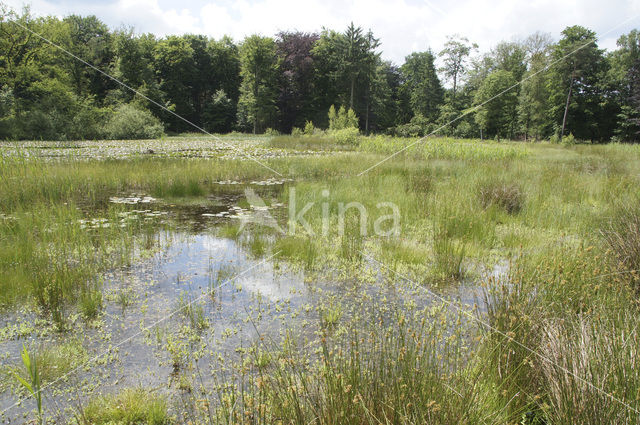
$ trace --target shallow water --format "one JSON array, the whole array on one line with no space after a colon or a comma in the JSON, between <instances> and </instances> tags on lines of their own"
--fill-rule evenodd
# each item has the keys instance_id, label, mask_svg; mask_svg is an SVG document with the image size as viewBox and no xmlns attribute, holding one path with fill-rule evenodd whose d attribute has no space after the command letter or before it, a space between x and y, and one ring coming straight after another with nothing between
<instances>
[{"instance_id":1,"label":"shallow water","mask_svg":"<svg viewBox=\"0 0 640 425\"><path fill-rule=\"evenodd\" d=\"M82 329L80 333L85 347L92 358L108 351L108 355L90 363L92 369L76 371L69 383L81 384L83 395L98 387L102 391L110 387L128 387L140 385L157 387L167 382L175 370L158 341L154 333L178 334L176 330L188 323L184 306L190 303L200 309L207 324L199 335L198 346L204 345L209 348L208 355L228 352L233 356L234 349L241 345L250 346L258 335L273 334L275 338L281 326L295 327L290 316L304 304L311 301L312 296L305 286L301 272L293 271L285 264L253 258L234 240L221 238L208 234L164 233L161 237L166 249L126 270L121 270L105 275L105 312L99 329ZM0 363L4 365L19 364L19 351L24 341L16 339L0 342L0 352L8 354ZM0 411L16 402L9 390L0 395ZM68 334L52 336L46 339L58 342L75 337L77 333L73 330ZM69 393L48 401L52 404L62 403ZM125 303L117 294L128 294ZM224 271L224 278L216 279L220 271ZM210 293L211 285L215 287L214 295ZM8 411L7 418L16 415ZM103 362L109 360L107 365L96 365ZM59 388L68 385L55 385Z\"/></svg>"},{"instance_id":2,"label":"shallow water","mask_svg":"<svg viewBox=\"0 0 640 425\"><path fill-rule=\"evenodd\" d=\"M408 300L419 305L428 305L432 300L428 293L397 278L398 286L378 277L382 274L375 264L362 265L375 277L364 282L357 276L346 278L338 273L326 273L310 282L303 270L278 259L268 252L261 257L254 256L242 239L253 236L248 233L232 239L217 236L216 229L219 224L231 222L241 195L227 195L211 205L181 207L145 202L143 210L138 202L132 202L130 215L146 217L151 214L173 223L168 229L158 230L154 237L159 248L149 257L141 259L129 267L103 274L104 309L99 321L88 325L77 316L70 316L71 330L62 334L32 325L36 317L32 312L12 313L0 318L0 325L14 330L0 335L0 371L21 364L19 355L23 342L35 348L79 339L87 353L83 361L60 380L44 390L46 411L54 418L66 408L78 406L94 395L142 385L169 394L180 393L176 379L178 372L194 373L194 363L204 385L225 374L246 348L256 344L277 345L287 332L294 336L301 347L314 347L313 340L319 325L319 310L326 305L339 302L344 318L379 308L379 303L400 306ZM34 408L34 401L28 398L21 406L13 406L22 396L14 391L18 388L3 371L4 387L0 386L0 411L8 409L0 423L22 423L24 413ZM471 282L446 289L446 296L462 305L471 306L477 301L478 287ZM87 230L105 223L94 220L87 222ZM140 195L114 199L142 199Z\"/></svg>"}]
</instances>

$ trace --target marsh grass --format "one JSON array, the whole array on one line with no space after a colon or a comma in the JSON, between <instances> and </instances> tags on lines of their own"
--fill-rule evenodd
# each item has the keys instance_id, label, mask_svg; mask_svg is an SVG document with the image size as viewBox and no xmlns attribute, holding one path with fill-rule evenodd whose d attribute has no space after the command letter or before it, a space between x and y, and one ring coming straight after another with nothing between
<instances>
[{"instance_id":1,"label":"marsh grass","mask_svg":"<svg viewBox=\"0 0 640 425\"><path fill-rule=\"evenodd\" d=\"M95 288L88 288L82 291L80 295L78 304L79 310L85 319L89 321L98 317L102 311L103 305L102 287L97 287Z\"/></svg>"},{"instance_id":2,"label":"marsh grass","mask_svg":"<svg viewBox=\"0 0 640 425\"><path fill-rule=\"evenodd\" d=\"M32 366L37 364L38 378L42 384L46 384L55 380L63 376L70 371L74 369L88 359L88 354L79 339L72 338L67 341L60 343L50 343L37 345L27 348L23 348L28 351ZM11 371L26 380L33 380L32 371L23 365L11 367Z\"/></svg>"},{"instance_id":3,"label":"marsh grass","mask_svg":"<svg viewBox=\"0 0 640 425\"><path fill-rule=\"evenodd\" d=\"M22 374L14 369L13 373L15 378L29 394L33 397L36 402L37 413L38 417L38 423L42 424L43 420L43 406L42 401L43 397L41 386L41 369L37 360L29 351L26 346L23 345L23 349L21 355L23 366Z\"/></svg>"},{"instance_id":4,"label":"marsh grass","mask_svg":"<svg viewBox=\"0 0 640 425\"><path fill-rule=\"evenodd\" d=\"M637 406L640 386L640 375L638 368L637 348L640 343L637 314L620 312L615 314L582 315L575 320L547 322L544 327L542 346L542 354L553 361L540 364L541 374L545 386L548 390L549 407L547 413L550 423L566 423L570 420L576 423L590 424L605 423L635 423L638 415L612 398L611 395L633 406Z\"/></svg>"},{"instance_id":5,"label":"marsh grass","mask_svg":"<svg viewBox=\"0 0 640 425\"><path fill-rule=\"evenodd\" d=\"M220 402L212 413L203 410L203 422L235 423L242 419L245 423L262 424L279 422L293 424L361 424L365 423L388 424L400 423L469 424L481 423L490 416L498 423L507 419L501 412L488 413L488 409L495 410L496 395L491 391L485 391L478 378L477 368L468 367L468 348L462 337L467 328L460 323L460 317L448 313L446 308L435 306L425 310L408 307L396 308L381 304L374 308L374 317L345 319L340 306L333 305L323 313L324 324L316 354L308 354L291 338L285 339L279 349L259 347L248 351L254 370L239 372L234 378L241 386L221 386L217 396ZM458 322L457 328L446 326Z\"/></svg>"},{"instance_id":6,"label":"marsh grass","mask_svg":"<svg viewBox=\"0 0 640 425\"><path fill-rule=\"evenodd\" d=\"M487 317L492 329L487 330L478 356L490 365L485 376L486 381L504 390L505 403L511 394L519 394L508 404L513 416L527 411L528 423L638 423L634 412L606 394L612 394L624 403L633 405L637 403L640 382L637 370L637 302L632 288L622 279L616 278L605 259L591 247L555 248L554 255L540 253L536 259L524 259L509 273L508 284L495 281L488 282L486 295Z\"/></svg>"},{"instance_id":7,"label":"marsh grass","mask_svg":"<svg viewBox=\"0 0 640 425\"><path fill-rule=\"evenodd\" d=\"M179 311L186 320L191 328L197 331L203 331L209 327L209 322L205 316L204 307L200 304L194 301L192 297L190 297L188 293L184 292L180 295L175 311Z\"/></svg>"},{"instance_id":8,"label":"marsh grass","mask_svg":"<svg viewBox=\"0 0 640 425\"><path fill-rule=\"evenodd\" d=\"M285 135L271 138L268 143L270 147L282 149L307 150L310 151L325 151L350 150L349 145L338 144L330 138L315 136L293 136Z\"/></svg>"},{"instance_id":9,"label":"marsh grass","mask_svg":"<svg viewBox=\"0 0 640 425\"><path fill-rule=\"evenodd\" d=\"M297 180L286 187L296 187L299 205L312 201L317 206L306 216L317 236L297 234L273 238L265 232L254 248L235 223L219 228L217 235L234 239L245 250L280 252L277 259L302 264L310 281L331 261L339 259L341 279L358 282L357 296L365 297L370 290L360 253L372 249L391 268L405 267L431 281L453 285L464 277L466 262L483 264L498 259L514 260L507 279L473 282L485 286L484 311L475 311L494 328L488 330L440 305L417 310L408 303L395 309L387 294L407 290L391 281L376 305L350 306L348 297L318 304L319 337L304 348L295 337L285 338L280 346L238 350L239 361L229 361L216 386L194 389L192 396L203 423L375 424L410 423L516 423L529 425L547 423L638 423L637 415L593 388L601 388L636 407L640 390L638 374L637 283L637 215L633 207L619 208L615 205L636 205L640 150L627 146L560 146L437 139L415 147L357 178L357 174L412 140L362 137L357 151L270 160L268 164ZM102 218L114 224L123 207L105 204L110 195L133 193L157 194L191 203L224 187L214 182L262 180L271 174L247 161L135 157L127 160L62 162L0 157L0 193L3 217L0 221L0 300L5 305L35 304L41 311L64 318L76 302L87 318L99 313L94 276L102 270L130 263L146 233L152 247L155 224L82 228L80 220ZM90 402L85 411L86 423L168 423L167 405L148 393L131 392ZM377 238L370 226L377 217L376 204L382 200L395 203L402 213L401 236ZM157 337L175 370L186 370L191 349L184 336L167 330ZM358 216L346 215L344 235L337 233L338 203L361 202L370 213L366 238L360 233ZM330 201L330 231L323 237L320 202ZM308 149L302 143L282 140L284 149ZM211 272L211 287L225 278L226 271ZM179 330L197 328L199 312ZM548 363L513 341L517 341L554 362ZM121 292L124 301L137 294ZM158 422L146 415L157 410Z\"/></svg>"},{"instance_id":10,"label":"marsh grass","mask_svg":"<svg viewBox=\"0 0 640 425\"><path fill-rule=\"evenodd\" d=\"M507 213L512 214L518 213L523 208L524 202L524 196L521 189L517 184L492 181L480 184L478 191L478 195L481 205L486 209L493 205L503 208Z\"/></svg>"},{"instance_id":11,"label":"marsh grass","mask_svg":"<svg viewBox=\"0 0 640 425\"><path fill-rule=\"evenodd\" d=\"M278 252L277 257L287 259L291 261L297 262L302 264L306 270L313 270L317 261L320 250L317 239L292 236L286 236L277 240L274 245L274 251Z\"/></svg>"},{"instance_id":12,"label":"marsh grass","mask_svg":"<svg viewBox=\"0 0 640 425\"><path fill-rule=\"evenodd\" d=\"M635 206L624 206L619 208L614 215L601 231L605 241L615 257L618 263L620 270L630 282L633 287L640 292L640 207Z\"/></svg>"},{"instance_id":13,"label":"marsh grass","mask_svg":"<svg viewBox=\"0 0 640 425\"><path fill-rule=\"evenodd\" d=\"M363 241L365 237L362 226L360 217L354 214L347 214L344 220L340 244L340 253L341 257L349 261L356 262L360 261L362 257Z\"/></svg>"},{"instance_id":14,"label":"marsh grass","mask_svg":"<svg viewBox=\"0 0 640 425\"><path fill-rule=\"evenodd\" d=\"M168 404L164 398L144 389L127 389L115 395L103 396L91 400L78 415L79 423L83 425L108 425L112 424L127 425L168 425L173 423L168 411Z\"/></svg>"},{"instance_id":15,"label":"marsh grass","mask_svg":"<svg viewBox=\"0 0 640 425\"><path fill-rule=\"evenodd\" d=\"M428 263L431 253L426 246L420 245L422 244L413 243L394 238L389 238L381 240L381 258L385 264L393 269L399 264L420 265L424 265Z\"/></svg>"},{"instance_id":16,"label":"marsh grass","mask_svg":"<svg viewBox=\"0 0 640 425\"><path fill-rule=\"evenodd\" d=\"M463 263L466 255L466 247L463 241L455 238L451 233L448 227L450 220L446 210L436 216L432 225L432 274L438 281L451 283L452 282L457 282L463 279L464 275Z\"/></svg>"}]
</instances>

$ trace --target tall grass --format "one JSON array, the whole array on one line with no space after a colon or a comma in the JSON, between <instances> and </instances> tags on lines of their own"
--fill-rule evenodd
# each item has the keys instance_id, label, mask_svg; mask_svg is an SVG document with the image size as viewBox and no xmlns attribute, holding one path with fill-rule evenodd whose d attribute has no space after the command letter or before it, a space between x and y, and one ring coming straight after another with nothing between
<instances>
[{"instance_id":1,"label":"tall grass","mask_svg":"<svg viewBox=\"0 0 640 425\"><path fill-rule=\"evenodd\" d=\"M240 350L235 370L219 378L219 384L189 394L203 423L384 423L519 423L523 424L638 423L638 415L615 399L637 408L640 383L638 363L638 248L637 175L640 169L637 148L616 146L568 147L435 139L415 146L364 175L357 174L412 141L386 138L362 138L357 152L273 160L269 164L294 179L298 206L315 202L305 217L316 235L301 233L282 237L238 235L237 224L220 230L222 237L232 237L258 257L269 251L304 266L309 281L338 263L340 279L357 282L362 296L373 290L361 252L376 254L386 266L422 277L421 283L461 281L474 265L486 266L505 259L513 261L508 278L474 282L487 288L479 318L491 327L468 320L467 315L453 315L450 307L415 309L408 302L393 310L386 295L359 309L342 302L321 304L318 310L318 340L305 347L290 336L274 348L262 340L249 350ZM170 198L206 196L220 190L219 180L249 181L271 177L268 171L248 161L133 158L129 160L54 163L15 157L0 160L0 301L5 305L33 302L60 322L75 301L87 319L98 317L101 303L96 272L128 262L135 250L137 235L145 235L145 226L83 228L81 221L99 216L112 221L122 209L105 204L110 195L135 192ZM133 393L94 400L84 411L89 423L130 422L167 423L167 402L145 393ZM377 210L380 201L393 202L401 212L401 235L377 237L372 224L389 210ZM339 233L339 205L356 201L370 213L364 236L352 214L346 216L344 233ZM187 361L188 343L167 334L167 348L177 370ZM184 318L194 328L204 328L201 311L194 307ZM323 235L322 202L329 203L329 230ZM283 140L280 147L313 148L293 141ZM224 272L211 273L211 287L224 279ZM385 287L400 298L405 288ZM115 406L127 406L131 416L123 416Z\"/></svg>"},{"instance_id":2,"label":"tall grass","mask_svg":"<svg viewBox=\"0 0 640 425\"><path fill-rule=\"evenodd\" d=\"M637 205L621 207L610 220L602 231L605 241L615 256L620 270L636 289L640 292L640 209Z\"/></svg>"}]
</instances>

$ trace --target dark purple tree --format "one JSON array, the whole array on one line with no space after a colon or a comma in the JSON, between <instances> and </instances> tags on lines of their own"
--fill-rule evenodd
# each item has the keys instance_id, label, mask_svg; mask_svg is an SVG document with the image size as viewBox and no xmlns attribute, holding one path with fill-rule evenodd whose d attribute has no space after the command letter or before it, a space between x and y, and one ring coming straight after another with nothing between
<instances>
[{"instance_id":1,"label":"dark purple tree","mask_svg":"<svg viewBox=\"0 0 640 425\"><path fill-rule=\"evenodd\" d=\"M278 108L280 112L280 131L289 133L293 127L302 127L306 120L310 120L313 116L314 60L311 53L314 45L319 38L319 34L298 32L279 32L276 39L277 51L281 61L280 68L280 89L278 99Z\"/></svg>"}]
</instances>

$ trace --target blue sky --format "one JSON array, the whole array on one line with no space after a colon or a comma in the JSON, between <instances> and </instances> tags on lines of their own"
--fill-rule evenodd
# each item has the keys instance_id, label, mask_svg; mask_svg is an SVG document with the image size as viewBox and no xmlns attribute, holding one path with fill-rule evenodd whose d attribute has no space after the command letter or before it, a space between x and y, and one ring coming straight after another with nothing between
<instances>
[{"instance_id":1,"label":"blue sky","mask_svg":"<svg viewBox=\"0 0 640 425\"><path fill-rule=\"evenodd\" d=\"M375 35L380 38L383 57L400 64L409 52L425 50L430 47L436 52L441 49L447 35L460 34L479 44L481 51L487 51L499 41L524 38L537 30L550 33L556 40L563 28L569 25L580 24L593 30L602 37L599 46L612 49L618 36L640 26L640 16L613 30L625 20L640 14L640 0L581 0L473 0L454 1L434 0L315 0L303 1L281 0L219 0L213 1L183 0L178 2L165 0L29 0L33 13L38 15L51 14L63 16L73 13L85 15L93 13L112 27L124 25L134 26L138 32L151 32L158 35L192 33L201 33L218 38L226 33L238 41L249 34L273 35L280 30L318 31L323 27L342 30L352 21L357 25L372 29ZM25 0L4 0L10 7L19 8L24 4Z\"/></svg>"}]
</instances>

